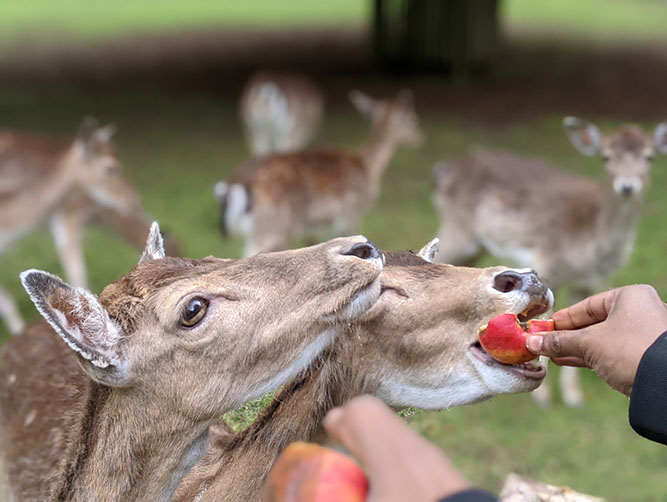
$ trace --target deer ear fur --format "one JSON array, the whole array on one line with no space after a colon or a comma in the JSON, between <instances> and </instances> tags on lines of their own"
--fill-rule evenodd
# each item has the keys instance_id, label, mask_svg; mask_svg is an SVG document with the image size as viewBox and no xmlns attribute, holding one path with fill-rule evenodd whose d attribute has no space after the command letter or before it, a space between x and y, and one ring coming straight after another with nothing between
<instances>
[{"instance_id":1,"label":"deer ear fur","mask_svg":"<svg viewBox=\"0 0 667 502\"><path fill-rule=\"evenodd\" d=\"M349 94L349 98L354 106L361 114L365 116L372 117L376 104L376 100L368 95L358 90L352 90Z\"/></svg>"},{"instance_id":2,"label":"deer ear fur","mask_svg":"<svg viewBox=\"0 0 667 502\"><path fill-rule=\"evenodd\" d=\"M165 258L164 242L157 222L153 222L150 228L149 234L145 248L138 263L142 263L149 260L155 260Z\"/></svg>"},{"instance_id":3,"label":"deer ear fur","mask_svg":"<svg viewBox=\"0 0 667 502\"><path fill-rule=\"evenodd\" d=\"M437 251L439 242L439 238L436 237L424 246L420 250L417 254L419 256L424 260L432 263L434 261Z\"/></svg>"},{"instance_id":4,"label":"deer ear fur","mask_svg":"<svg viewBox=\"0 0 667 502\"><path fill-rule=\"evenodd\" d=\"M598 154L600 150L601 134L598 128L593 124L580 118L568 116L563 119L563 126L573 146L583 154L587 156L592 156Z\"/></svg>"},{"instance_id":5,"label":"deer ear fur","mask_svg":"<svg viewBox=\"0 0 667 502\"><path fill-rule=\"evenodd\" d=\"M109 316L94 294L82 288L73 288L54 275L31 268L20 275L22 283L39 312L68 346L81 357L84 369L94 380L104 384L117 385L125 373L125 362L119 349L119 343L122 338L122 330Z\"/></svg>"}]
</instances>

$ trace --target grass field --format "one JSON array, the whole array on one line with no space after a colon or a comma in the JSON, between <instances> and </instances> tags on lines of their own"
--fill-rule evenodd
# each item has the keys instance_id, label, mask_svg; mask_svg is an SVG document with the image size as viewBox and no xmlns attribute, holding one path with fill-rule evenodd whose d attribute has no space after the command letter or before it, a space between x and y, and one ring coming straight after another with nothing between
<instances>
[{"instance_id":1,"label":"grass field","mask_svg":"<svg viewBox=\"0 0 667 502\"><path fill-rule=\"evenodd\" d=\"M197 258L211 254L222 257L239 256L243 244L238 240L223 241L217 229L217 210L211 186L247 156L236 113L236 96L181 92L169 94L146 88L84 92L61 83L48 87L0 88L0 127L71 137L86 114L118 124L118 155L141 194L148 210L180 239L184 255ZM667 449L637 437L627 425L627 399L607 388L594 374L584 371L583 382L588 401L583 409L568 409L557 402L551 410L538 409L528 395L508 396L477 405L440 412L415 412L411 426L442 447L473 482L496 491L509 471L605 497L611 502L667 502ZM3 0L0 4L0 53L25 43L47 46L63 40L88 43L136 33L151 33L226 26L361 24L367 19L369 2L362 0L245 0L160 0L121 0L103 3L79 0ZM453 158L468 152L472 145L502 146L527 155L543 156L552 163L593 178L601 175L601 161L580 156L563 135L560 115L543 113L507 126L485 124L484 120L464 121L460 115L438 114L421 106L426 143L419 149L401 149L387 171L380 200L365 220L363 232L385 249L415 249L432 238L439 224L431 202L431 167L436 160ZM628 38L651 40L667 37L667 3L660 0L507 0L502 3L504 24L509 33L566 32L605 42ZM657 157L632 262L613 277L608 286L645 282L655 285L664 300L667 296L667 157ZM15 296L26 319L34 319L37 314L18 281L18 272L33 267L61 273L50 236L44 227L19 241L0 260L0 282ZM86 232L86 256L93 291L97 291L135 265L140 253L112 234L93 227ZM335 106L330 106L317 145L358 145L369 127L338 94ZM626 118L609 113L595 116L602 129L611 128ZM238 426L251 419L257 407L251 406L233 417ZM0 342L8 336L0 322ZM566 294L557 299L564 307Z\"/></svg>"},{"instance_id":2,"label":"grass field","mask_svg":"<svg viewBox=\"0 0 667 502\"><path fill-rule=\"evenodd\" d=\"M0 49L18 41L49 45L54 39L81 40L102 40L120 35L223 26L259 27L289 25L314 26L326 24L365 24L370 18L371 0L331 0L324 2L316 0L186 0L118 0L114 2L93 2L81 0L62 0L58 2L47 0L3 0L0 10ZM540 0L503 0L501 4L503 24L508 32L551 30L563 31L605 41L624 39L652 40L666 37L667 4L660 0Z\"/></svg>"},{"instance_id":3,"label":"grass field","mask_svg":"<svg viewBox=\"0 0 667 502\"><path fill-rule=\"evenodd\" d=\"M138 90L131 92L84 94L62 88L45 94L26 90L0 91L1 126L68 136L76 130L80 117L90 112L119 126L117 141L119 155L131 179L136 183L150 212L180 238L186 256L239 256L241 241L223 241L217 232L217 209L211 194L212 185L247 155L239 130L235 101L206 95L178 96ZM418 412L411 424L446 450L472 481L494 490L509 471L516 471L538 479L564 484L616 501L667 501L667 449L638 438L627 425L627 400L608 389L595 375L584 373L584 387L589 400L586 408L573 410L558 404L549 411L538 409L526 395L499 398L484 404L442 412ZM420 150L400 149L384 180L382 196L364 224L363 232L384 248L417 248L434 236L438 222L430 200L433 161L466 153L471 145L504 146L529 155L546 155L550 161L590 176L599 176L601 167L598 159L583 158L568 144L556 115L502 129L463 124L451 117L426 115L422 121L427 141ZM611 285L651 282L667 298L667 263L664 259L667 243L666 213L667 159L658 157L655 163L654 176L632 263L616 275ZM50 237L40 230L17 242L2 260L0 280L15 295L26 318L37 316L16 277L21 270L36 267L60 273ZM95 292L137 263L138 251L113 236L93 228L86 235L86 255ZM367 132L367 125L348 105L331 109L318 144L357 145ZM599 125L610 128L618 122L611 117Z\"/></svg>"}]
</instances>

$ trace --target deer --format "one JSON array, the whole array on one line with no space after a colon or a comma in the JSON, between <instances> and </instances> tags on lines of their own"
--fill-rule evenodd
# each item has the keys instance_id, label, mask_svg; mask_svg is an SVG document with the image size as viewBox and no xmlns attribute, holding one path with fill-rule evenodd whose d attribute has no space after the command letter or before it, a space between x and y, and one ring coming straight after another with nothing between
<instances>
[{"instance_id":1,"label":"deer","mask_svg":"<svg viewBox=\"0 0 667 502\"><path fill-rule=\"evenodd\" d=\"M520 266L534 268L555 291L566 285L570 292L569 303L575 303L592 294L620 267L628 261L634 244L653 157L658 153L667 154L667 122L660 123L650 136L635 125L624 125L614 132L603 135L595 124L576 117L566 117L563 121L565 132L576 149L586 156L601 156L607 176L607 182L598 182L549 166L540 159L521 157L506 151L481 151L449 163L436 165L436 186L434 199L442 223L438 232L442 243L437 256L437 261L457 264L472 263L484 250L502 260L512 260ZM575 368L563 367L560 372L560 386L564 404L575 407L583 405L585 400ZM551 401L549 386L544 384L534 395L539 405L548 406Z\"/></svg>"},{"instance_id":2,"label":"deer","mask_svg":"<svg viewBox=\"0 0 667 502\"><path fill-rule=\"evenodd\" d=\"M478 269L431 263L438 241L432 241L415 254L408 252L387 252L384 268L380 276L381 294L376 303L341 335L305 370L283 388L250 426L241 432L233 433L222 419L215 424L206 453L177 490L173 502L242 502L260 500L265 479L274 462L287 445L295 441L326 443L327 437L322 422L328 411L361 394L375 395L394 408L413 407L429 409L440 409L476 403L498 395L531 391L539 385L546 373L546 366L538 361L523 365L507 366L492 359L478 343L477 329L498 313L513 312L527 318L545 314L553 305L553 294L531 269L518 270L501 267Z\"/></svg>"},{"instance_id":3,"label":"deer","mask_svg":"<svg viewBox=\"0 0 667 502\"><path fill-rule=\"evenodd\" d=\"M263 156L275 154L296 152L302 150L318 131L322 118L324 107L324 101L321 93L314 82L306 76L298 73L281 73L264 71L254 74L245 85L240 102L240 113L247 142L252 156Z\"/></svg>"},{"instance_id":4,"label":"deer","mask_svg":"<svg viewBox=\"0 0 667 502\"><path fill-rule=\"evenodd\" d=\"M139 194L123 174L121 166L115 154L111 140L116 128L111 125L99 127L95 119L88 117L83 120L76 138L71 142L38 135L22 134L6 131L0 133L0 256L15 241L44 222L48 222L66 278L75 286L88 287L88 281L82 242L85 225L94 220L100 220L115 229L127 240L141 250L149 230L151 221L141 204ZM25 325L11 296L0 286L0 317L4 318L11 334L18 335L24 330ZM170 253L181 254L175 239L167 239L166 243Z\"/></svg>"},{"instance_id":5,"label":"deer","mask_svg":"<svg viewBox=\"0 0 667 502\"><path fill-rule=\"evenodd\" d=\"M5 501L85 501L96 500L133 501L169 501L177 485L203 452L209 425L223 413L272 390L293 378L338 336L347 325L370 308L380 295L379 277L384 261L377 247L362 236L339 238L307 248L258 255L248 259L191 259L166 257L158 225L154 222L142 257L135 268L103 289L99 297L82 288L74 288L50 273L32 269L21 273L21 281L44 320L5 344L0 369L0 435Z\"/></svg>"},{"instance_id":6,"label":"deer","mask_svg":"<svg viewBox=\"0 0 667 502\"><path fill-rule=\"evenodd\" d=\"M358 152L342 150L322 151L310 151L288 154L279 154L250 159L240 164L226 180L216 183L214 191L220 205L220 224L223 235L233 234L245 237L245 257L256 253L286 249L292 240L315 236L323 230L336 235L354 234L359 231L362 217L371 207L379 195L381 179L396 148L401 144L418 145L423 139L413 104L412 93L404 89L395 100L377 100L359 91L351 91L350 98L355 107L372 122L371 136Z\"/></svg>"}]
</instances>

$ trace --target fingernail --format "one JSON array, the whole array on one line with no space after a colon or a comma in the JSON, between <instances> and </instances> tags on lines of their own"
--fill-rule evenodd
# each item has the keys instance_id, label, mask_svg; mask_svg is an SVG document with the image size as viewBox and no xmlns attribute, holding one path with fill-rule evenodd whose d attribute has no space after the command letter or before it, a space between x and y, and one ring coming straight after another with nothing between
<instances>
[{"instance_id":1,"label":"fingernail","mask_svg":"<svg viewBox=\"0 0 667 502\"><path fill-rule=\"evenodd\" d=\"M528 336L526 340L526 347L532 352L536 354L540 354L542 349L543 338L540 336Z\"/></svg>"}]
</instances>

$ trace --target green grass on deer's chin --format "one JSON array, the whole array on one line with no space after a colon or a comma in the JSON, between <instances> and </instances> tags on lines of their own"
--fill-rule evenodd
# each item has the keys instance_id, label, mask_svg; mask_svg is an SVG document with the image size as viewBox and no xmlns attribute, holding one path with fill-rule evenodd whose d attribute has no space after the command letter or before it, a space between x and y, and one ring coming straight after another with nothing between
<instances>
[{"instance_id":1,"label":"green grass on deer's chin","mask_svg":"<svg viewBox=\"0 0 667 502\"><path fill-rule=\"evenodd\" d=\"M119 157L142 194L147 209L181 241L186 256L239 256L243 245L239 239L221 240L217 228L218 211L212 196L212 185L247 156L234 103L205 95L176 99L150 91L86 94L52 88L48 97L27 90L0 91L2 127L73 135L82 116L90 113L120 126L117 141ZM594 374L583 372L584 387L588 402L585 408L572 410L557 404L548 412L535 406L527 395L500 397L486 403L442 412L418 412L410 424L443 448L474 483L496 490L509 470L606 498L610 501L659 501L667 495L667 449L636 437L627 424L627 400L607 388ZM417 249L434 237L439 222L431 203L431 167L438 158L450 159L468 152L470 145L503 146L525 154L539 156L548 151L548 161L594 177L600 171L600 161L582 157L570 146L561 129L560 117L551 116L499 130L459 123L454 118L425 116L422 122L427 142L422 149L401 148L386 174L380 199L364 222L363 232L385 249ZM667 229L663 219L667 209L667 160L658 156L633 259L611 281L612 286L644 281L654 284L663 297L667 298L667 263L664 258ZM26 318L34 319L37 313L17 280L19 272L32 266L61 274L50 237L43 228L13 245L0 263L0 282L12 292ZM113 235L92 227L85 235L86 257L93 290L97 291L135 265L140 253ZM324 129L315 142L320 145L358 145L368 126L349 106L329 109ZM237 429L247 425L266 402L268 397L227 416ZM610 118L601 128L618 123ZM0 325L0 336L7 337L4 325ZM498 263L489 257L484 264Z\"/></svg>"}]
</instances>

